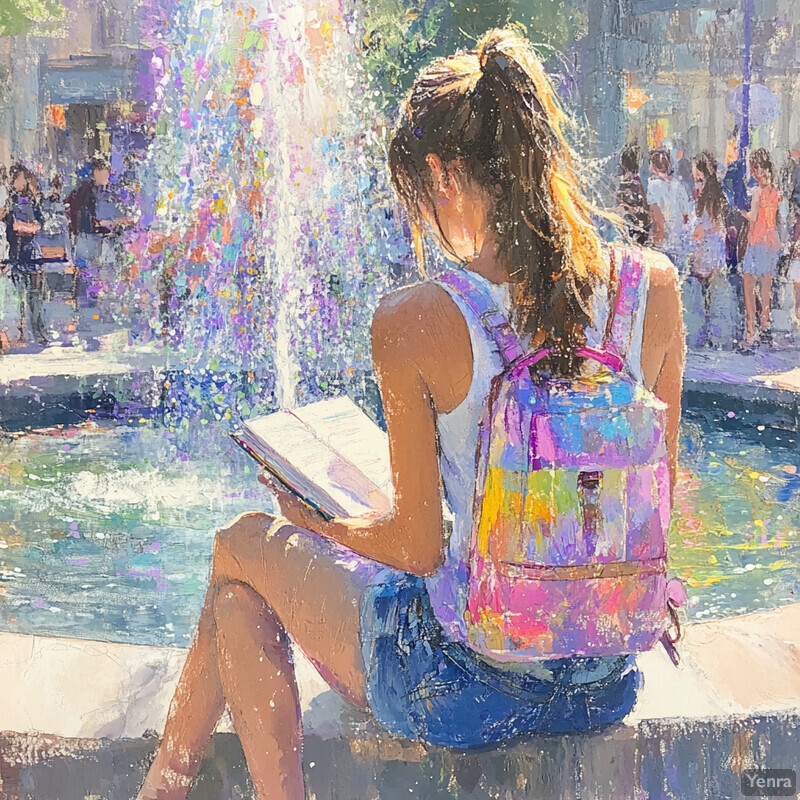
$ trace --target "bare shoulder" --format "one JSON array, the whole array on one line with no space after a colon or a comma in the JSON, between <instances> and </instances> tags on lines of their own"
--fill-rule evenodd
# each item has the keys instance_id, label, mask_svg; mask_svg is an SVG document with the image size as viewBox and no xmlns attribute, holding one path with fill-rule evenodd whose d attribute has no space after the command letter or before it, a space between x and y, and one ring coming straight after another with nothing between
<instances>
[{"instance_id":1,"label":"bare shoulder","mask_svg":"<svg viewBox=\"0 0 800 800\"><path fill-rule=\"evenodd\" d=\"M381 299L374 316L372 326L373 345L390 346L394 344L406 347L424 347L429 344L432 337L440 337L442 331L457 328L459 324L464 325L463 317L447 291L437 283L430 281L423 281L402 288L392 292Z\"/></svg>"},{"instance_id":2,"label":"bare shoulder","mask_svg":"<svg viewBox=\"0 0 800 800\"><path fill-rule=\"evenodd\" d=\"M678 275L676 267L668 257L657 250L647 248L642 250L649 275L649 289L657 291L678 293Z\"/></svg>"},{"instance_id":3,"label":"bare shoulder","mask_svg":"<svg viewBox=\"0 0 800 800\"><path fill-rule=\"evenodd\" d=\"M438 413L450 411L464 400L471 384L473 356L469 330L465 319L452 297L442 286L431 282L423 282L393 292L382 300L375 314L372 329L373 357L377 369L383 374L391 373L406 380L412 381L419 377L423 378Z\"/></svg>"}]
</instances>

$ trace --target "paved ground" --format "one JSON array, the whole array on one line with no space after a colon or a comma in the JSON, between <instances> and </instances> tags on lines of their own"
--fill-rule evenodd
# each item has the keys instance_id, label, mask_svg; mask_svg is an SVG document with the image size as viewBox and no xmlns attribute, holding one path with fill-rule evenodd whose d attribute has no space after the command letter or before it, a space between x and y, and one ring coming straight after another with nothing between
<instances>
[{"instance_id":1,"label":"paved ground","mask_svg":"<svg viewBox=\"0 0 800 800\"><path fill-rule=\"evenodd\" d=\"M134 407L138 410L155 409L159 406L163 372L171 364L169 350L157 344L142 344L132 345L127 330L107 327L96 331L91 339L74 346L53 345L46 347L28 345L0 355L0 429L21 430L27 427L46 427L59 424L74 424L87 418L87 413L107 403Z\"/></svg>"},{"instance_id":2,"label":"paved ground","mask_svg":"<svg viewBox=\"0 0 800 800\"><path fill-rule=\"evenodd\" d=\"M788 337L770 347L759 347L753 354L746 354L733 350L689 349L685 377L688 386L699 385L764 387L800 391L800 380L797 375L800 364L800 338Z\"/></svg>"},{"instance_id":3,"label":"paved ground","mask_svg":"<svg viewBox=\"0 0 800 800\"><path fill-rule=\"evenodd\" d=\"M743 720L710 720L683 725L656 723L579 736L542 737L492 750L470 753L402 745L392 740L307 737L304 758L308 797L314 800L499 800L576 800L581 797L600 800L720 800L741 797L741 772L758 764L798 771L797 740L800 735L800 717L768 716ZM0 734L0 752L24 752L19 764L0 761L1 798L47 800L131 800L156 747L155 739L113 742L68 742ZM252 797L240 744L233 734L216 734L190 800L235 800Z\"/></svg>"}]
</instances>

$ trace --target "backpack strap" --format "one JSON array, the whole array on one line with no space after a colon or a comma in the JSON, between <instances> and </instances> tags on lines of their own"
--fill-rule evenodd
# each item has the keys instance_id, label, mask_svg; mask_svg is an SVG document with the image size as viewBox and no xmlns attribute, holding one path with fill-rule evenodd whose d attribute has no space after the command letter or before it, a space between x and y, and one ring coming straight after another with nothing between
<instances>
[{"instance_id":1,"label":"backpack strap","mask_svg":"<svg viewBox=\"0 0 800 800\"><path fill-rule=\"evenodd\" d=\"M498 349L505 368L524 354L521 343L502 309L499 308L490 293L485 288L474 283L465 276L463 271L448 271L437 277L437 281L455 292L478 319L483 327L492 337Z\"/></svg>"},{"instance_id":2,"label":"backpack strap","mask_svg":"<svg viewBox=\"0 0 800 800\"><path fill-rule=\"evenodd\" d=\"M616 282L616 293L613 310L609 316L604 339L604 348L626 361L632 345L632 339L638 309L642 300L643 285L647 285L643 280L646 276L641 252L633 248L616 246L610 248L612 272L612 284Z\"/></svg>"}]
</instances>

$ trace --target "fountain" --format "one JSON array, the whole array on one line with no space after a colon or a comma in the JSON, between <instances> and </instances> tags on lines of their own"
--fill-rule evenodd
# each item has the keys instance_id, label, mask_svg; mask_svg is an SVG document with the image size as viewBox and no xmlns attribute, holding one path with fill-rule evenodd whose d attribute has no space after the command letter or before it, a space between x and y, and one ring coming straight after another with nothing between
<instances>
[{"instance_id":1,"label":"fountain","mask_svg":"<svg viewBox=\"0 0 800 800\"><path fill-rule=\"evenodd\" d=\"M139 309L139 330L165 338L192 372L171 372L168 405L174 411L187 405L181 393L192 394L189 383L206 382L197 394L216 399L215 419L227 419L258 409L289 406L343 390L362 400L371 395L369 321L378 298L389 286L409 277L412 261L387 183L381 152L388 128L356 50L358 22L354 5L268 2L258 6L184 0L172 12L173 41L156 66L162 71L154 138L144 172L157 182L154 221L145 238L128 249L139 257L138 280L128 285L128 309Z\"/></svg>"}]
</instances>

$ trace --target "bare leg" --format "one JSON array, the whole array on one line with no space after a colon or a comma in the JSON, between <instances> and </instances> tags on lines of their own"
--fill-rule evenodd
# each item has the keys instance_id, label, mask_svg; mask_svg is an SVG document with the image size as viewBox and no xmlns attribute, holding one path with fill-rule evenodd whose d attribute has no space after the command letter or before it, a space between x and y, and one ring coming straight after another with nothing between
<instances>
[{"instance_id":1,"label":"bare leg","mask_svg":"<svg viewBox=\"0 0 800 800\"><path fill-rule=\"evenodd\" d=\"M761 330L765 333L770 330L771 302L772 302L772 278L769 274L761 278L760 285L761 311Z\"/></svg>"},{"instance_id":2,"label":"bare leg","mask_svg":"<svg viewBox=\"0 0 800 800\"><path fill-rule=\"evenodd\" d=\"M229 583L218 592L214 607L217 626L218 663L225 696L232 713L235 728L240 737L258 798L294 798L301 800L305 797L302 768L302 736L298 694L288 636L277 617L260 595L244 584Z\"/></svg>"},{"instance_id":3,"label":"bare leg","mask_svg":"<svg viewBox=\"0 0 800 800\"><path fill-rule=\"evenodd\" d=\"M247 757L249 770L260 798L302 798L301 732L296 701L297 691L287 635L318 665L326 680L347 699L365 708L366 692L360 649L359 601L364 588L379 565L354 556L346 565L332 545L314 534L285 525L277 528L266 514L248 514L217 535L210 588L194 640L172 702L164 737L138 799L176 800L185 796L225 702L229 705Z\"/></svg>"},{"instance_id":4,"label":"bare leg","mask_svg":"<svg viewBox=\"0 0 800 800\"><path fill-rule=\"evenodd\" d=\"M745 343L752 344L755 340L755 276L746 272L743 276L743 286L745 313L745 325L746 329L745 336Z\"/></svg>"},{"instance_id":5,"label":"bare leg","mask_svg":"<svg viewBox=\"0 0 800 800\"><path fill-rule=\"evenodd\" d=\"M193 642L190 648L170 706L162 742L138 796L138 800L177 800L186 796L200 766L204 752L215 726L225 707L216 656L216 626L213 609L218 589L214 582L214 570L212 566L212 577Z\"/></svg>"},{"instance_id":6,"label":"bare leg","mask_svg":"<svg viewBox=\"0 0 800 800\"><path fill-rule=\"evenodd\" d=\"M800 324L800 282L795 282L794 285L795 312L795 316Z\"/></svg>"}]
</instances>

